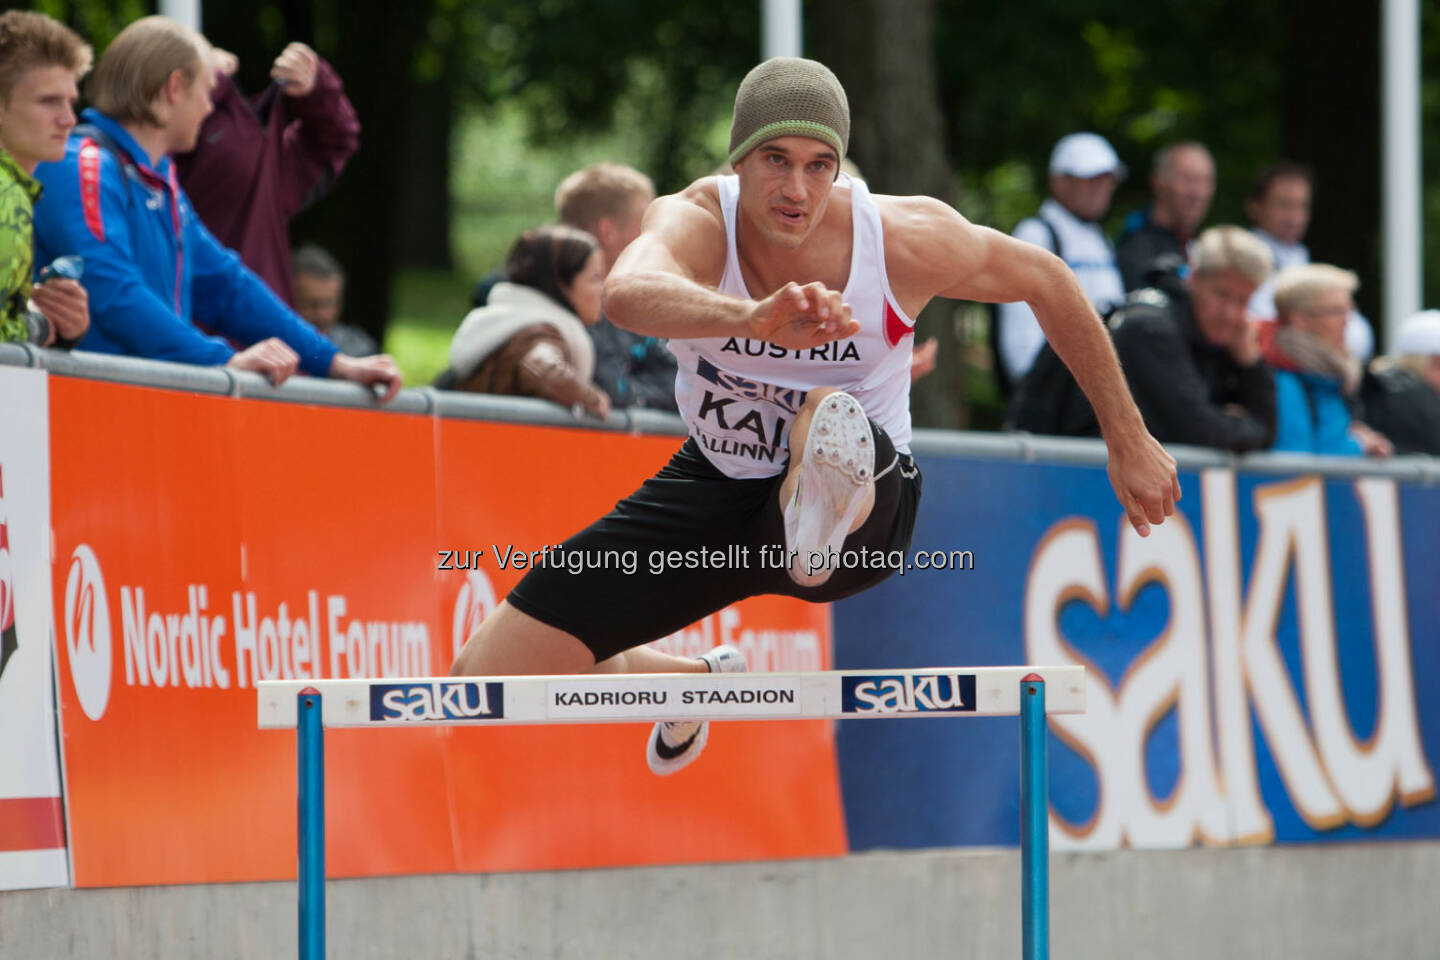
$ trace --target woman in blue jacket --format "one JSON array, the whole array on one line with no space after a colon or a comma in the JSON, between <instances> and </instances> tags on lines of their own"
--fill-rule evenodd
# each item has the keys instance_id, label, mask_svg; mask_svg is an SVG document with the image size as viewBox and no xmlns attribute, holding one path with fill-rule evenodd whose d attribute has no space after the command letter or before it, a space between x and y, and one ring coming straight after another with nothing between
<instances>
[{"instance_id":1,"label":"woman in blue jacket","mask_svg":"<svg viewBox=\"0 0 1440 960\"><path fill-rule=\"evenodd\" d=\"M1308 264L1284 269L1275 280L1276 324L1262 327L1265 359L1275 368L1277 423L1275 450L1346 456L1388 456L1394 451L1388 440L1353 417L1352 406L1361 381L1362 365L1347 349L1344 333L1358 279L1355 273L1325 264Z\"/></svg>"}]
</instances>

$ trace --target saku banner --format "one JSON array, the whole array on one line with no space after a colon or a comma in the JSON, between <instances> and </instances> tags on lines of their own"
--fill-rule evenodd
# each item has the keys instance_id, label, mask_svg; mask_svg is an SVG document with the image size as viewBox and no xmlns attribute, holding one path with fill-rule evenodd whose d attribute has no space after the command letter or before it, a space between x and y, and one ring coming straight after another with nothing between
<instances>
[{"instance_id":1,"label":"saku banner","mask_svg":"<svg viewBox=\"0 0 1440 960\"><path fill-rule=\"evenodd\" d=\"M0 819L0 886L66 882L66 838L74 883L83 886L238 881L295 876L295 737L257 727L257 680L443 676L459 647L526 570L666 462L679 439L425 417L210 396L0 369L0 384L36 415L2 439L0 610L18 629L0 676L0 711L19 736L0 776L0 804L27 817ZM1440 758L1440 490L1374 478L1183 472L1179 514L1142 540L1128 529L1102 468L1009 462L930 452L919 448L925 495L904 572L832 607L762 596L719 610L657 644L692 657L724 641L741 646L753 672L1075 663L1088 667L1088 712L1051 723L1051 833L1058 848L1171 847L1440 837L1435 775ZM325 737L330 876L563 868L831 856L869 849L1018 843L1018 725L1012 717L893 722L809 720L715 724L703 760L672 777L654 778L643 763L646 729L632 725L333 730ZM857 708L964 713L975 697L952 678L914 691L880 682L850 691ZM62 822L45 649L45 605L51 609L66 819Z\"/></svg>"},{"instance_id":2,"label":"saku banner","mask_svg":"<svg viewBox=\"0 0 1440 960\"><path fill-rule=\"evenodd\" d=\"M61 886L69 883L60 772L55 745L55 715L52 680L51 595L49 552L49 467L46 406L46 374L37 371L0 368L0 890L30 887Z\"/></svg>"},{"instance_id":3,"label":"saku banner","mask_svg":"<svg viewBox=\"0 0 1440 960\"><path fill-rule=\"evenodd\" d=\"M296 735L257 727L258 679L444 676L461 645L536 556L605 512L671 456L680 439L456 420L189 394L51 376L50 404L58 674L74 882L79 886L235 881L294 877L296 866ZM818 721L727 724L712 734L704 760L681 776L656 778L644 763L648 727L629 725L328 731L326 736L327 856L330 876L547 869L837 855L846 850L830 723ZM694 655L725 641L741 646L756 671L822 670L830 666L829 609L782 597L760 597L728 607L661 641L669 651Z\"/></svg>"},{"instance_id":4,"label":"saku banner","mask_svg":"<svg viewBox=\"0 0 1440 960\"><path fill-rule=\"evenodd\" d=\"M834 607L836 667L851 669L949 664L1078 663L1089 668L1086 715L1051 720L1051 835L1057 848L1101 849L1440 837L1435 773L1440 762L1440 490L1374 477L1274 477L1219 470L1184 473L1178 515L1142 539L1129 530L1102 468L1015 463L920 454L925 483L914 548L972 558L944 569L913 569ZM958 724L842 724L836 740L851 849L1018 843L1017 734L1001 720Z\"/></svg>"}]
</instances>

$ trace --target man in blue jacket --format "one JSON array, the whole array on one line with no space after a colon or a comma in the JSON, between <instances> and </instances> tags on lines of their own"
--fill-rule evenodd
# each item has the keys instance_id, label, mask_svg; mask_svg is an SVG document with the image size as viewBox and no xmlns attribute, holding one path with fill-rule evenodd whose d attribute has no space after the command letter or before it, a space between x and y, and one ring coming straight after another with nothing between
<instances>
[{"instance_id":1,"label":"man in blue jacket","mask_svg":"<svg viewBox=\"0 0 1440 960\"><path fill-rule=\"evenodd\" d=\"M400 373L389 356L347 357L284 304L232 252L219 244L196 216L178 181L169 155L194 148L201 123L211 110L210 92L215 82L203 36L164 17L148 17L131 24L114 40L101 59L89 88L95 108L86 111L69 141L64 160L36 170L46 194L36 209L35 232L38 262L76 253L85 259L84 283L89 294L92 324L78 349L260 371L280 383L298 368L314 376L331 376L384 387L386 400L400 388Z\"/></svg>"}]
</instances>

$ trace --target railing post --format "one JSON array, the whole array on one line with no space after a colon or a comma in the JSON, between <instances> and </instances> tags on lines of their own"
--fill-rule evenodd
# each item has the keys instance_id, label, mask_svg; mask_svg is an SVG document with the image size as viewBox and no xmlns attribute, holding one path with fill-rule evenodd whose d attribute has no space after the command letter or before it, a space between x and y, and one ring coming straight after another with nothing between
<instances>
[{"instance_id":1,"label":"railing post","mask_svg":"<svg viewBox=\"0 0 1440 960\"><path fill-rule=\"evenodd\" d=\"M325 862L324 769L322 696L313 688L307 688L298 695L297 751L298 759L298 836L299 960L323 960L325 953Z\"/></svg>"},{"instance_id":2,"label":"railing post","mask_svg":"<svg viewBox=\"0 0 1440 960\"><path fill-rule=\"evenodd\" d=\"M1049 935L1048 896L1048 782L1047 731L1044 681L1038 674L1030 674L1021 681L1021 844L1022 866L1022 957L1026 960L1047 960Z\"/></svg>"}]
</instances>

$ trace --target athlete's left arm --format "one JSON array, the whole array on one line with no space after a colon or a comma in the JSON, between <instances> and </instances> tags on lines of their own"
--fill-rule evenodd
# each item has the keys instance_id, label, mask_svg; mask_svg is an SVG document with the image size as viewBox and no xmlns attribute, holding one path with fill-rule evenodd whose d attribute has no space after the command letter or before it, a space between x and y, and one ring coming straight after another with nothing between
<instances>
[{"instance_id":1,"label":"athlete's left arm","mask_svg":"<svg viewBox=\"0 0 1440 960\"><path fill-rule=\"evenodd\" d=\"M1050 343L1075 376L1094 409L1109 450L1109 473L1115 491L1137 532L1146 536L1149 523L1161 523L1181 496L1174 461L1150 435L1131 396L1108 335L1072 271L1052 252L969 222L951 207L931 198L886 198L880 203L886 239L886 263L893 291L904 305L927 302L933 296L987 302L1025 301L1035 314Z\"/></svg>"}]
</instances>

